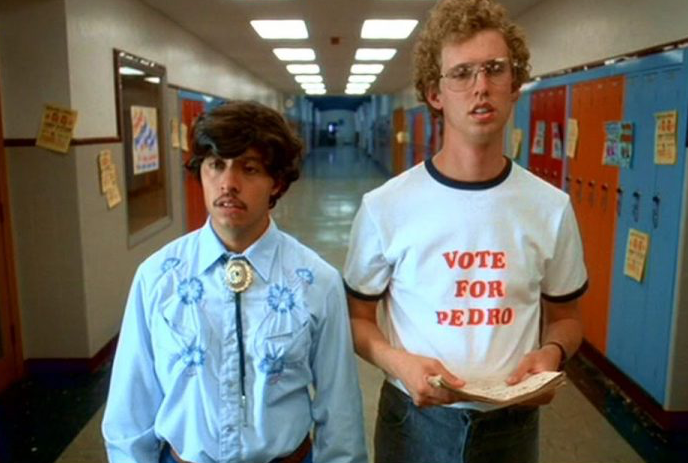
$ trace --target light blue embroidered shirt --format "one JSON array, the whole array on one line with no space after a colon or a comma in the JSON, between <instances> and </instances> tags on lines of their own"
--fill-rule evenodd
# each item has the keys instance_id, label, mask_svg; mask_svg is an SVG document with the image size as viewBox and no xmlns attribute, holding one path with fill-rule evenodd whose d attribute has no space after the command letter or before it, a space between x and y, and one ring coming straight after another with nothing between
<instances>
[{"instance_id":1,"label":"light blue embroidered shirt","mask_svg":"<svg viewBox=\"0 0 688 463\"><path fill-rule=\"evenodd\" d=\"M315 428L314 463L366 463L361 397L342 280L337 271L309 249L279 230L272 220L267 231L243 253L255 273L252 285L240 295L245 359L246 419L241 404L241 382L234 293L226 287L224 267L228 252L207 221L205 226L168 244L141 264L133 281L120 334L102 428L110 463L158 463L161 442L168 441L183 459L194 463L239 462L264 463L294 450L311 429Z\"/></svg>"}]
</instances>

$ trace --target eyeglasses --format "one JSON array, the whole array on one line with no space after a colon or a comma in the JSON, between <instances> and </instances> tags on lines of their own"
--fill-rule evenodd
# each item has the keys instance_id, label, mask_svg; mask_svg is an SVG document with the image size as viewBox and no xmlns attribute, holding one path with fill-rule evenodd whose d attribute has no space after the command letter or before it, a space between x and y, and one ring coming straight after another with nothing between
<instances>
[{"instance_id":1,"label":"eyeglasses","mask_svg":"<svg viewBox=\"0 0 688 463\"><path fill-rule=\"evenodd\" d=\"M512 67L518 67L517 63L513 63L507 58L497 58L481 63L467 63L459 64L440 76L445 79L448 90L459 92L471 89L476 84L478 73L483 72L488 81L494 85L499 86L505 86L511 83L511 74Z\"/></svg>"}]
</instances>

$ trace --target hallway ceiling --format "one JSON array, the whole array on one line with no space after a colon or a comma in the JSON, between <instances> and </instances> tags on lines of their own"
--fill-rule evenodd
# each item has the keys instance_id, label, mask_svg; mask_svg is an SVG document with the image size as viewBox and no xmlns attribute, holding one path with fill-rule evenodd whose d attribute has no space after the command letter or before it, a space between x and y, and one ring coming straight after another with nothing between
<instances>
[{"instance_id":1,"label":"hallway ceiling","mask_svg":"<svg viewBox=\"0 0 688 463\"><path fill-rule=\"evenodd\" d=\"M434 0L142 0L152 7L198 37L204 42L271 86L282 92L300 94L304 92L285 67L287 63L277 59L271 49L281 47L313 47L329 95L343 94L357 48L396 48L397 52L391 61L385 62L385 68L366 93L395 93L411 85L411 57L413 42ZM304 19L310 38L302 40L266 40L259 37L248 22L255 19ZM416 19L420 21L410 37L404 40L372 40L359 38L364 19ZM517 16L541 0L501 0L513 17ZM340 38L338 44L332 44L332 37Z\"/></svg>"}]
</instances>

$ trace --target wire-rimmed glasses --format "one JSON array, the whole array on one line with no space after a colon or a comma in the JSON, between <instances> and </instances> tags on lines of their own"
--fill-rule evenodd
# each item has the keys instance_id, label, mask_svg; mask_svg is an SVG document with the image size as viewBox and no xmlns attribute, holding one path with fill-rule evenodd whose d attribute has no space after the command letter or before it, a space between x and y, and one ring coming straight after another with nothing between
<instances>
[{"instance_id":1,"label":"wire-rimmed glasses","mask_svg":"<svg viewBox=\"0 0 688 463\"><path fill-rule=\"evenodd\" d=\"M475 85L478 73L483 72L488 81L494 85L499 86L503 86L510 85L512 80L512 68L517 67L517 63L513 63L509 58L496 58L480 63L463 63L455 66L439 77L445 79L446 85L449 90L459 92L469 90Z\"/></svg>"}]
</instances>

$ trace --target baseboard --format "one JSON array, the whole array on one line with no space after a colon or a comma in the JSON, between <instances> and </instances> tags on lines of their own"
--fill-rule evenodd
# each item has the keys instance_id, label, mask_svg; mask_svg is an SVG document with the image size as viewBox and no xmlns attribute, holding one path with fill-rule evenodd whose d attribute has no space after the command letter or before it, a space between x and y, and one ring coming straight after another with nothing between
<instances>
[{"instance_id":1,"label":"baseboard","mask_svg":"<svg viewBox=\"0 0 688 463\"><path fill-rule=\"evenodd\" d=\"M667 411L652 397L641 387L615 366L612 362L589 343L585 340L580 348L579 353L609 379L661 428L668 431L688 431L688 411Z\"/></svg>"},{"instance_id":2,"label":"baseboard","mask_svg":"<svg viewBox=\"0 0 688 463\"><path fill-rule=\"evenodd\" d=\"M24 365L26 376L31 377L52 375L92 373L110 361L114 356L117 344L118 336L115 336L91 358L45 358L29 359L25 360Z\"/></svg>"}]
</instances>

